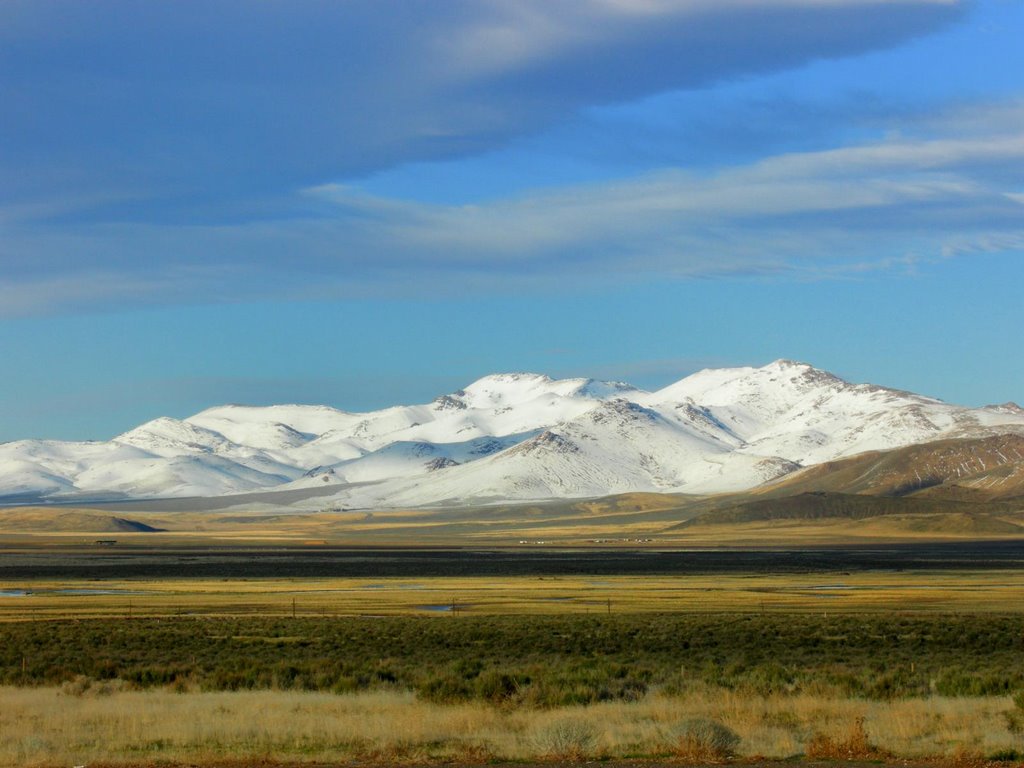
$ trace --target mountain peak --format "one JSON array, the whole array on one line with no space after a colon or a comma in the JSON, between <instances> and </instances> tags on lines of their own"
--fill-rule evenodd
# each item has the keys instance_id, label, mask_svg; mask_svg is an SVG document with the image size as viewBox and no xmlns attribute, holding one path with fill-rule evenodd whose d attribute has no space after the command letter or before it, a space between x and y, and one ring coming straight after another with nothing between
<instances>
[{"instance_id":1,"label":"mountain peak","mask_svg":"<svg viewBox=\"0 0 1024 768\"><path fill-rule=\"evenodd\" d=\"M188 439L202 436L207 438L214 437L222 439L223 437L212 431L172 417L161 416L144 423L113 438L123 442L135 439L141 436L158 436L170 439Z\"/></svg>"},{"instance_id":2,"label":"mountain peak","mask_svg":"<svg viewBox=\"0 0 1024 768\"><path fill-rule=\"evenodd\" d=\"M550 498L602 494L619 489L715 491L750 487L802 465L807 466L860 453L944 439L1024 432L1024 410L1012 404L981 409L963 408L905 392L864 384L852 384L803 362L780 358L764 366L703 370L655 393L644 392L624 383L523 372L495 373L428 404L401 405L360 414L315 405L219 406L181 421L163 416L104 443L29 441L0 445L0 497L30 493L46 499L70 493L145 496L217 495L233 492L305 488L332 476L338 485L336 500L346 506L372 508L427 504L442 500Z\"/></svg>"},{"instance_id":3,"label":"mountain peak","mask_svg":"<svg viewBox=\"0 0 1024 768\"><path fill-rule=\"evenodd\" d=\"M786 359L778 359L757 370L772 373L778 373L790 376L792 381L797 379L813 385L823 385L827 384L848 385L845 380L828 371L817 368L807 363Z\"/></svg>"},{"instance_id":4,"label":"mountain peak","mask_svg":"<svg viewBox=\"0 0 1024 768\"><path fill-rule=\"evenodd\" d=\"M653 394L654 402L672 401L677 402L690 401L707 404L720 404L750 397L791 399L817 387L836 387L848 385L843 379L809 364L788 359L779 359L760 367L709 368L699 371L676 382Z\"/></svg>"},{"instance_id":5,"label":"mountain peak","mask_svg":"<svg viewBox=\"0 0 1024 768\"><path fill-rule=\"evenodd\" d=\"M472 407L505 407L522 404L545 397L603 399L639 391L633 386L620 382L607 382L589 378L556 379L544 374L520 372L492 374L479 379L448 398L457 400Z\"/></svg>"},{"instance_id":6,"label":"mountain peak","mask_svg":"<svg viewBox=\"0 0 1024 768\"><path fill-rule=\"evenodd\" d=\"M1017 402L1009 401L1005 403L990 405L984 407L985 409L1007 414L1019 415L1024 414L1024 409Z\"/></svg>"},{"instance_id":7,"label":"mountain peak","mask_svg":"<svg viewBox=\"0 0 1024 768\"><path fill-rule=\"evenodd\" d=\"M114 438L113 442L133 446L161 456L180 455L188 455L192 453L210 453L219 451L231 445L230 441L218 432L184 421L168 417L158 417Z\"/></svg>"},{"instance_id":8,"label":"mountain peak","mask_svg":"<svg viewBox=\"0 0 1024 768\"><path fill-rule=\"evenodd\" d=\"M458 399L471 407L485 408L510 406L526 402L549 392L553 381L548 375L526 372L513 372L492 374L478 379L455 394Z\"/></svg>"},{"instance_id":9,"label":"mountain peak","mask_svg":"<svg viewBox=\"0 0 1024 768\"><path fill-rule=\"evenodd\" d=\"M476 387L528 383L547 383L553 381L551 377L545 374L530 372L500 372L486 375L476 380L465 389Z\"/></svg>"},{"instance_id":10,"label":"mountain peak","mask_svg":"<svg viewBox=\"0 0 1024 768\"><path fill-rule=\"evenodd\" d=\"M636 387L626 382L618 381L607 381L588 378L575 380L580 382L574 393L583 396L604 399L615 397L620 397L640 392Z\"/></svg>"}]
</instances>

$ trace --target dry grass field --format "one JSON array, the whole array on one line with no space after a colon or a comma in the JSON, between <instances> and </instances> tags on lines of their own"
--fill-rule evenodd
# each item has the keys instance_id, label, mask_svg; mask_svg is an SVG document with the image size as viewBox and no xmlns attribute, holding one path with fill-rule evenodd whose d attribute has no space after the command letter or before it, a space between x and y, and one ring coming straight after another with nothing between
<instances>
[{"instance_id":1,"label":"dry grass field","mask_svg":"<svg viewBox=\"0 0 1024 768\"><path fill-rule=\"evenodd\" d=\"M64 546L108 537L135 546L233 546L262 545L407 546L510 546L525 541L533 545L564 546L810 546L901 541L967 541L978 539L1024 540L1024 507L1021 502L975 503L852 496L865 510L853 517L828 510L824 516L809 517L798 500L765 499L762 493L745 493L703 497L648 493L633 493L591 500L372 511L340 511L328 509L313 513L237 510L160 512L110 506L100 509L61 507L29 507L0 510L0 546ZM769 519L738 519L722 524L714 519L724 511L769 503L781 508ZM816 498L816 505L828 507L843 496Z\"/></svg>"},{"instance_id":2,"label":"dry grass field","mask_svg":"<svg viewBox=\"0 0 1024 768\"><path fill-rule=\"evenodd\" d=\"M93 764L212 765L222 760L394 764L661 759L691 763L777 759L889 761L913 759L1024 761L1024 697L1020 694L1023 617L1022 573L913 575L908 586L889 574L855 574L828 582L822 575L672 579L614 578L597 583L586 579L430 579L371 584L364 581L37 583L31 589L132 589L131 618L124 612L126 595L50 594L10 598L0 632L11 680L27 674L66 680L0 688L0 766L72 766ZM472 596L456 613L431 611L416 601L456 594ZM74 674L77 657L92 660L101 649L107 659L88 675ZM318 679L322 657L342 671L339 678ZM172 607L188 599L202 615L176 616ZM358 614L350 618L325 616L327 609ZM821 598L832 592L850 593L849 598ZM583 694L586 704L564 703Z\"/></svg>"},{"instance_id":3,"label":"dry grass field","mask_svg":"<svg viewBox=\"0 0 1024 768\"><path fill-rule=\"evenodd\" d=\"M62 689L0 689L0 764L7 766L73 766L99 762L135 761L201 764L228 756L243 761L273 756L276 760L398 763L447 762L478 764L490 761L558 760L656 757L717 762L732 754L742 758L786 758L804 754L817 759L857 759L1007 756L1024 751L1024 737L1007 729L1007 714L1016 711L1009 697L912 699L886 702L839 699L822 696L754 696L719 690L696 690L680 696L650 695L640 702L618 702L543 710L505 708L475 703L444 705L425 703L406 691L343 695L286 692L189 693L86 690L83 694L68 686Z\"/></svg>"},{"instance_id":4,"label":"dry grass field","mask_svg":"<svg viewBox=\"0 0 1024 768\"><path fill-rule=\"evenodd\" d=\"M1024 572L1016 570L977 570L973 571L764 574L727 574L676 576L423 577L414 579L396 578L269 579L49 580L4 581L0 586L0 621L82 618L180 616L185 615L340 616L428 615L443 619L450 615L583 614L666 612L828 613L876 613L880 611L950 613L1002 612L1024 608Z\"/></svg>"},{"instance_id":5,"label":"dry grass field","mask_svg":"<svg viewBox=\"0 0 1024 768\"><path fill-rule=\"evenodd\" d=\"M111 514L107 511L36 509L7 513L0 534L0 666L7 687L0 687L0 766L74 766L98 763L210 765L222 760L401 764L658 758L684 763L802 757L808 760L1024 759L1024 569L1009 560L962 568L929 551L907 568L891 550L883 567L836 568L829 543L909 541L968 541L982 527L993 538L1014 541L987 517L779 519L688 525L678 496L632 495L609 500L490 508L487 514L433 510L281 516L224 512ZM356 553L367 576L317 575L323 544L360 544L464 546L463 552L418 575L373 574L381 552ZM732 567L724 550L709 570L642 571L659 548L681 548L725 545L776 544L817 554L810 560L778 559L789 567ZM563 572L501 573L501 559L488 575L437 575L450 566L520 556L564 551ZM581 544L599 552L632 551L636 573L596 572L564 547ZM237 563L267 558L266 575L298 551L303 576L238 576ZM54 576L60 565L78 564L86 576ZM160 564L167 576L126 575Z\"/></svg>"}]
</instances>

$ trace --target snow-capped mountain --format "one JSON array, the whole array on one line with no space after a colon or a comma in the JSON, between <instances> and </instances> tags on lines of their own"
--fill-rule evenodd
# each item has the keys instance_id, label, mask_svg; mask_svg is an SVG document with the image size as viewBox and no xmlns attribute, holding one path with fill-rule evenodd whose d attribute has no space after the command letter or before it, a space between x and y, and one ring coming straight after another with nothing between
<instances>
[{"instance_id":1,"label":"snow-capped mountain","mask_svg":"<svg viewBox=\"0 0 1024 768\"><path fill-rule=\"evenodd\" d=\"M813 464L861 453L942 439L1024 431L1024 410L1012 404L971 410L909 393L866 384L853 384L805 364L780 360L763 367L704 370L653 393L623 383L578 379L557 380L538 374L493 374L426 404L394 407L367 413L351 413L323 406L216 406L184 420L158 418L105 442L79 443L29 440L0 444L0 497L78 498L207 496L256 491L318 489L309 507L384 507L470 501L583 497L638 490L702 493L749 488Z\"/></svg>"}]
</instances>

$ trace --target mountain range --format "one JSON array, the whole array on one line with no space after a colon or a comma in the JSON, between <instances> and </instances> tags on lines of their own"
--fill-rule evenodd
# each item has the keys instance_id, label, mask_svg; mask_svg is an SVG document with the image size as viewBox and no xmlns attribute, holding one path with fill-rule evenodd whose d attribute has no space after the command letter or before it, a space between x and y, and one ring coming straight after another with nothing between
<instances>
[{"instance_id":1,"label":"mountain range","mask_svg":"<svg viewBox=\"0 0 1024 768\"><path fill-rule=\"evenodd\" d=\"M941 441L994 439L975 452L981 464L962 467L964 474L1015 478L1022 461L1015 444L999 444L998 435L1024 435L1024 410L1013 403L972 409L873 384L854 384L806 364L781 359L765 366L703 370L653 393L622 383L518 373L490 375L427 403L359 413L312 405L217 406L185 419L157 418L103 443L26 440L0 444L0 502L67 501L217 496L258 493L269 504L276 498L296 508L342 510L603 496L638 491L703 494L792 485L791 493L822 485L820 476L839 460L871 461L872 452L922 445L920 457L897 473L909 491L926 491L932 475L947 478L959 468L942 464ZM856 484L858 468L845 465L846 485ZM886 476L876 466L871 477Z\"/></svg>"}]
</instances>

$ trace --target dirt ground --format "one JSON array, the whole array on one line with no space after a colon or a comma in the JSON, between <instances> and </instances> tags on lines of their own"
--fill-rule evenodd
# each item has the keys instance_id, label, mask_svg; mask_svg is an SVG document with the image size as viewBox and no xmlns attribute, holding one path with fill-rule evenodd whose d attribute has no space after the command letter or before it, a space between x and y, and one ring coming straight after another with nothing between
<instances>
[{"instance_id":1,"label":"dirt ground","mask_svg":"<svg viewBox=\"0 0 1024 768\"><path fill-rule=\"evenodd\" d=\"M708 766L735 766L739 768L1017 768L1024 765L1024 760L1010 761L994 761L968 757L952 759L871 761L821 761L805 760L773 761L752 759L746 760L740 759L714 763L693 763L681 760L592 760L577 762L566 762L484 763L480 764L458 763L411 763L415 766L435 766L449 768L580 768L584 766L599 766L603 768L704 768ZM401 764L391 762L381 763L368 762L334 763L284 762L268 759L254 760L171 763L162 761L154 762L91 763L87 768L300 768L377 768L382 765L397 766Z\"/></svg>"}]
</instances>

